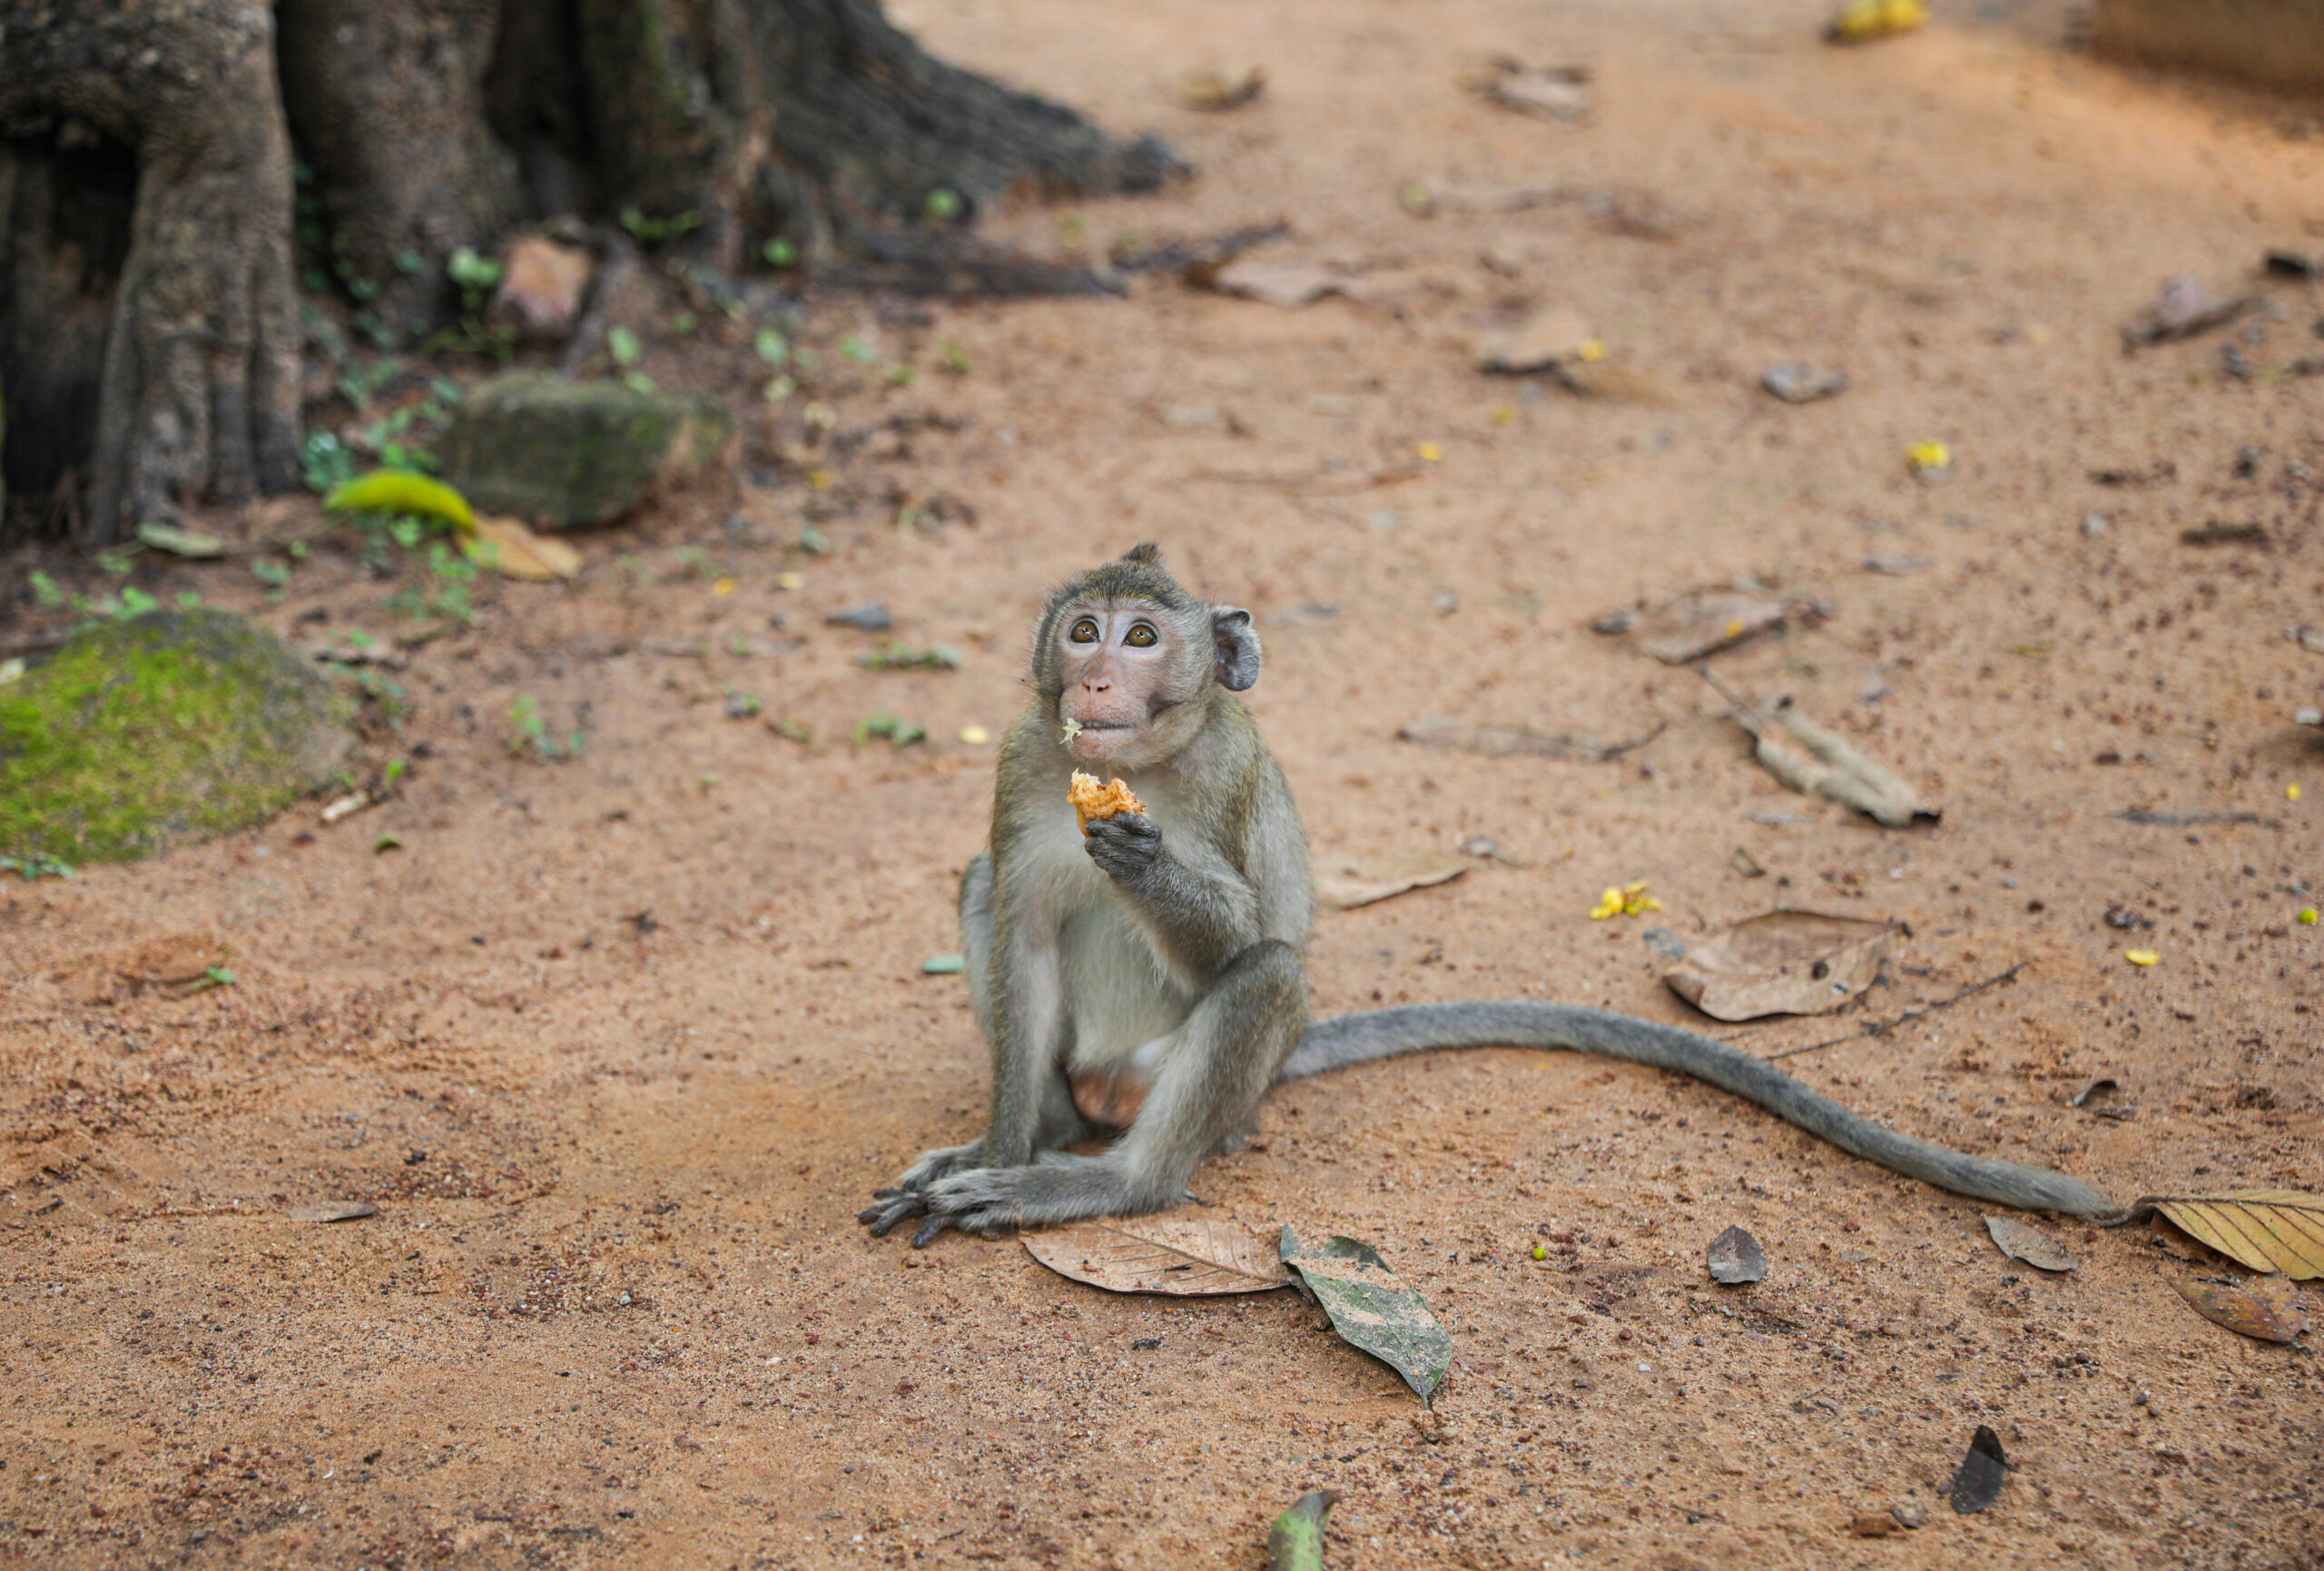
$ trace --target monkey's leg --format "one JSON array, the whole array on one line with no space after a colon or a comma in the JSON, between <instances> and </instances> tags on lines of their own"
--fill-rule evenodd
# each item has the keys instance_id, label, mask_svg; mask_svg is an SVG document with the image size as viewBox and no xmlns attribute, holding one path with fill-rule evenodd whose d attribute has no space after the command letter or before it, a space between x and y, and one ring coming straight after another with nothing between
<instances>
[{"instance_id":1,"label":"monkey's leg","mask_svg":"<svg viewBox=\"0 0 2324 1571\"><path fill-rule=\"evenodd\" d=\"M1178 1202L1196 1165L1212 1148L1246 1129L1277 1066L1305 1027L1303 976L1297 953L1285 944L1269 939L1246 948L1226 963L1177 1033L1179 1040L1157 1069L1155 1082L1130 1131L1110 1150L1095 1157L1048 1152L1029 1165L979 1168L951 1174L928 1186L921 1197L931 1212L966 1230L1158 1210Z\"/></svg>"}]
</instances>

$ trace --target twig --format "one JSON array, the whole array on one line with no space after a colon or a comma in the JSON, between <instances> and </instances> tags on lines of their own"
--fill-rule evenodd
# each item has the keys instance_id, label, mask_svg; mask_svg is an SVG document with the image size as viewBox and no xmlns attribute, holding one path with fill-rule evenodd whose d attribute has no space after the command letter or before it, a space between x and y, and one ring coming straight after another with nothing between
<instances>
[{"instance_id":1,"label":"twig","mask_svg":"<svg viewBox=\"0 0 2324 1571\"><path fill-rule=\"evenodd\" d=\"M2004 971L1940 1000L1908 1009L1892 1020L1874 1023L1845 1035L1770 1054L1763 1062L1772 1062L1817 1051L1860 1038L1882 1036L1898 1027L2012 979L2031 962L2022 961Z\"/></svg>"}]
</instances>

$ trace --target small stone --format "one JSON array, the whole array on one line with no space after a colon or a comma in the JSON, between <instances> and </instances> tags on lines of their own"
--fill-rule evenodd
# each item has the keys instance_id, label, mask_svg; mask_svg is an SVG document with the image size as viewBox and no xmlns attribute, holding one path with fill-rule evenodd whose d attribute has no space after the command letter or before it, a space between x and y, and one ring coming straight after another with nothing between
<instances>
[{"instance_id":1,"label":"small stone","mask_svg":"<svg viewBox=\"0 0 2324 1571\"><path fill-rule=\"evenodd\" d=\"M1868 1538L1887 1536L1899 1531L1902 1526L1892 1514L1882 1513L1860 1513L1852 1517L1849 1529L1856 1536Z\"/></svg>"},{"instance_id":2,"label":"small stone","mask_svg":"<svg viewBox=\"0 0 2324 1571\"><path fill-rule=\"evenodd\" d=\"M1846 390L1848 384L1845 374L1837 371L1820 370L1802 361L1771 366L1762 375L1761 385L1769 392L1787 402L1802 404L1834 396Z\"/></svg>"},{"instance_id":3,"label":"small stone","mask_svg":"<svg viewBox=\"0 0 2324 1571\"><path fill-rule=\"evenodd\" d=\"M865 602L832 612L824 619L828 625L845 626L867 632L882 633L892 629L892 618L886 608L879 602Z\"/></svg>"},{"instance_id":4,"label":"small stone","mask_svg":"<svg viewBox=\"0 0 2324 1571\"><path fill-rule=\"evenodd\" d=\"M2110 524L2109 516L2100 512L2092 512L2085 515L2081 524L2081 531L2085 538L2095 538L2106 532Z\"/></svg>"},{"instance_id":5,"label":"small stone","mask_svg":"<svg viewBox=\"0 0 2324 1571\"><path fill-rule=\"evenodd\" d=\"M445 474L478 511L508 515L552 529L608 523L634 510L662 489L700 476L721 461L734 426L724 408L706 399L631 387L622 382L573 380L541 371L503 373L477 385L458 406L439 447Z\"/></svg>"},{"instance_id":6,"label":"small stone","mask_svg":"<svg viewBox=\"0 0 2324 1571\"><path fill-rule=\"evenodd\" d=\"M1908 1529L1916 1529L1924 1525L1926 1519L1925 1507L1918 1501L1905 1500L1892 1507L1890 1514L1897 1523Z\"/></svg>"},{"instance_id":7,"label":"small stone","mask_svg":"<svg viewBox=\"0 0 2324 1571\"><path fill-rule=\"evenodd\" d=\"M1454 614L1459 608L1459 598L1456 592L1450 589L1442 589L1435 592L1433 602L1435 608L1440 615L1448 616Z\"/></svg>"}]
</instances>

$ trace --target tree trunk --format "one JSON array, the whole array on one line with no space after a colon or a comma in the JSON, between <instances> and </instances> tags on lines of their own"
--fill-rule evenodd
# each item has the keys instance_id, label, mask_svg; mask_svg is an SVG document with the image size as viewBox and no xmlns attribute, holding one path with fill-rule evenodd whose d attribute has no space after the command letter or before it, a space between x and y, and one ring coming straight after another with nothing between
<instances>
[{"instance_id":1,"label":"tree trunk","mask_svg":"<svg viewBox=\"0 0 2324 1571\"><path fill-rule=\"evenodd\" d=\"M826 277L927 289L1088 289L1088 275L986 251L966 232L981 209L1015 186L1047 194L1148 190L1182 167L1159 141L1116 142L1071 112L939 62L887 23L872 0L0 0L0 465L12 502L0 534L68 530L85 548L113 542L195 500L226 500L294 485L300 422L291 147L310 170L316 207L306 286L340 293L379 341L409 342L453 310L444 263L457 247L487 250L511 223L568 214L624 220L727 273L752 267L774 238Z\"/></svg>"}]
</instances>

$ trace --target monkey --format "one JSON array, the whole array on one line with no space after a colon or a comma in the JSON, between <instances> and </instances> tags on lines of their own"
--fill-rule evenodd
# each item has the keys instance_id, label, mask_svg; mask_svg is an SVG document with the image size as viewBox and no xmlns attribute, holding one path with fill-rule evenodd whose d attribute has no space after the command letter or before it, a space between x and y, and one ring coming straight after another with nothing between
<instances>
[{"instance_id":1,"label":"monkey","mask_svg":"<svg viewBox=\"0 0 2324 1571\"><path fill-rule=\"evenodd\" d=\"M2023 1209L2092 1216L2111 1210L2107 1198L2085 1182L2046 1169L1973 1156L1893 1131L1830 1100L1766 1062L1706 1035L1599 1008L1526 1000L1393 1005L1313 1021L1306 1015L1303 953L1315 910L1308 842L1287 782L1239 695L1258 680L1263 649L1248 610L1199 600L1177 583L1150 541L1068 582L1049 598L1037 623L1029 677L1034 698L1004 739L998 761L990 845L966 866L958 898L968 984L992 1062L989 1117L978 1141L923 1153L859 1216L876 1237L915 1217L914 1247L924 1247L948 1227L976 1231L1154 1211L1180 1202L1201 1160L1253 1134L1269 1087L1358 1063L1436 1049L1502 1045L1569 1050L1679 1071L1748 1101L1844 1151L1945 1191ZM1143 1078L1149 1087L1126 1130L1096 1123L1074 1101L1073 1075ZM1076 767L1123 777L1145 806L1078 827L1066 793ZM1070 1148L1115 1135L1095 1153Z\"/></svg>"}]
</instances>

